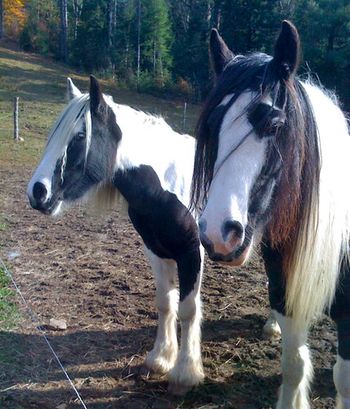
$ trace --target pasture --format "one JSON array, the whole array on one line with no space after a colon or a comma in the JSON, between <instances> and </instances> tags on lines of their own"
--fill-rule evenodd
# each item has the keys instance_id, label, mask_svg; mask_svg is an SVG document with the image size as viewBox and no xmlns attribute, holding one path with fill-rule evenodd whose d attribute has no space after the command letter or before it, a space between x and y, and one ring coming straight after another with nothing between
<instances>
[{"instance_id":1,"label":"pasture","mask_svg":"<svg viewBox=\"0 0 350 409\"><path fill-rule=\"evenodd\" d=\"M262 327L268 315L266 280L258 255L249 265L239 269L226 268L207 261L204 273L202 299L204 310L202 347L206 377L205 383L180 399L168 395L164 378L140 375L138 369L147 351L151 350L156 328L153 276L143 254L141 241L124 215L117 210L100 217L83 207L72 209L60 219L50 219L30 209L26 196L26 185L43 148L48 130L64 105L66 76L70 75L82 90L88 87L87 77L73 73L63 66L36 56L17 51L10 44L0 44L0 255L6 261L29 304L46 330L51 342L89 408L203 408L272 409L280 380L280 343L262 339ZM8 281L1 275L0 283L0 408L80 408L79 403L39 333L14 294ZM336 348L335 332L331 321L326 318L314 328L310 336L310 346L315 369L312 397L314 409L329 408L335 404L328 396L334 396L332 373ZM105 89L116 101L164 116L173 127L181 129L183 103L160 100L125 90L113 88L112 84L104 82ZM20 96L20 134L24 141L16 144L12 139L12 102L15 96ZM63 331L53 331L48 325L51 318L64 319L69 327ZM189 106L188 131L192 131L200 108ZM16 299L18 310L13 304Z\"/></svg>"}]
</instances>

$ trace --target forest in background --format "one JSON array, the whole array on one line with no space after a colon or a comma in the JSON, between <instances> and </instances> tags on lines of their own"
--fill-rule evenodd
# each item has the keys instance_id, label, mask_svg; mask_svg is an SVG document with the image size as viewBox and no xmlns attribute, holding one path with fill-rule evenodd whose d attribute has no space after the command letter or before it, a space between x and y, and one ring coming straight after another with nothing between
<instances>
[{"instance_id":1,"label":"forest in background","mask_svg":"<svg viewBox=\"0 0 350 409\"><path fill-rule=\"evenodd\" d=\"M0 34L14 38L24 50L51 56L87 73L93 72L101 76L114 78L117 86L137 89L144 92L175 96L194 101L201 101L211 87L211 74L208 56L208 39L211 27L216 27L234 52L262 51L270 54L282 19L289 19L296 25L301 35L303 52L303 65L299 73L304 74L309 70L318 75L324 85L336 91L346 107L350 111L350 0L145 0L0 0L0 11L1 17Z\"/></svg>"}]
</instances>

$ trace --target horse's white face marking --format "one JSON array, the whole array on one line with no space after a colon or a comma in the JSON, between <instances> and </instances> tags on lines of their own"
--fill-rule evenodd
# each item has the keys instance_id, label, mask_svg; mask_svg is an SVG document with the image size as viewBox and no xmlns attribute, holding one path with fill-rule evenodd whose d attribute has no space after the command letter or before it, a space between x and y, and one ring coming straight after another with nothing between
<instances>
[{"instance_id":1,"label":"horse's white face marking","mask_svg":"<svg viewBox=\"0 0 350 409\"><path fill-rule=\"evenodd\" d=\"M204 241L211 244L213 253L221 256L228 257L227 261L237 264L241 264L247 259L252 240L243 253L236 257L234 253L244 244L245 234L245 229L248 223L248 216L249 196L254 183L261 171L265 160L266 138L258 138L254 131L247 117L246 109L254 96L251 92L244 92L229 109L224 117L219 134L218 154L214 169L214 176L209 191L208 200L200 219L201 231ZM236 227L241 226L243 231L239 232L230 231L230 226ZM229 100L229 96L224 98L222 105ZM227 158L227 153L232 151L236 146L237 148Z\"/></svg>"}]
</instances>

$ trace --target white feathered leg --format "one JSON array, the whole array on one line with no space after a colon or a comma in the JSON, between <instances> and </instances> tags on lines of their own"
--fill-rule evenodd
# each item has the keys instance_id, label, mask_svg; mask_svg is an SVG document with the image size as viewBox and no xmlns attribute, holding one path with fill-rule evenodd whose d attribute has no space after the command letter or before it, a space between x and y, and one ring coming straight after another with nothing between
<instances>
[{"instance_id":1,"label":"white feathered leg","mask_svg":"<svg viewBox=\"0 0 350 409\"><path fill-rule=\"evenodd\" d=\"M170 372L168 376L169 382L169 391L174 394L183 394L193 387L201 383L204 378L204 373L201 356L201 331L200 326L202 317L201 312L200 291L201 279L203 268L203 262L202 260L201 266L196 279L193 290L179 303L179 317L181 324L181 346L175 366ZM203 260L203 253L201 259Z\"/></svg>"},{"instance_id":2,"label":"white feathered leg","mask_svg":"<svg viewBox=\"0 0 350 409\"><path fill-rule=\"evenodd\" d=\"M155 276L156 284L156 302L158 313L158 324L156 340L153 348L148 354L145 360L144 364L148 369L161 374L168 373L173 367L177 357L178 349L176 330L178 298L178 292L176 288L177 267L175 261L166 259L162 259L156 256L150 250L146 249L146 253L149 259Z\"/></svg>"},{"instance_id":3,"label":"white feathered leg","mask_svg":"<svg viewBox=\"0 0 350 409\"><path fill-rule=\"evenodd\" d=\"M309 385L312 378L313 371L308 348L306 344L307 336L307 330L302 331L296 329L291 318L287 317L275 312L276 319L281 329L282 335L282 364L283 382L280 388L279 398L276 409L310 409L308 396L309 390Z\"/></svg>"}]
</instances>

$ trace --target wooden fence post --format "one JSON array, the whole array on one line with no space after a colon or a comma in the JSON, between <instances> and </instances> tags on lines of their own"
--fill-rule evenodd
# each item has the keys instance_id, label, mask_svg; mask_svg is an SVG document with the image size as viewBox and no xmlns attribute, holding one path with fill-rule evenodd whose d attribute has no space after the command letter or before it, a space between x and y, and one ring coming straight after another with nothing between
<instances>
[{"instance_id":1,"label":"wooden fence post","mask_svg":"<svg viewBox=\"0 0 350 409\"><path fill-rule=\"evenodd\" d=\"M15 97L14 100L14 139L15 141L19 141L20 140L19 135L19 97Z\"/></svg>"},{"instance_id":2,"label":"wooden fence post","mask_svg":"<svg viewBox=\"0 0 350 409\"><path fill-rule=\"evenodd\" d=\"M186 132L186 127L187 111L187 102L184 103L183 118L183 132Z\"/></svg>"}]
</instances>

